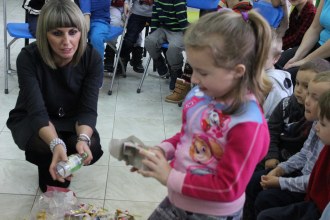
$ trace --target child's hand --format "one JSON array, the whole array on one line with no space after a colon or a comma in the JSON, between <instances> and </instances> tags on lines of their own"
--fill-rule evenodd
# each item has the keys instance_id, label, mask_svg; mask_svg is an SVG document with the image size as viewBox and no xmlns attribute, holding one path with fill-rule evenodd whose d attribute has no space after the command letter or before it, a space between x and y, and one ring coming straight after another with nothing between
<instances>
[{"instance_id":1,"label":"child's hand","mask_svg":"<svg viewBox=\"0 0 330 220\"><path fill-rule=\"evenodd\" d=\"M269 159L265 161L265 169L271 168L272 169L276 167L279 163L279 160L275 159Z\"/></svg>"},{"instance_id":2,"label":"child's hand","mask_svg":"<svg viewBox=\"0 0 330 220\"><path fill-rule=\"evenodd\" d=\"M138 174L139 173L146 177L153 177L159 181L159 182L165 186L166 186L168 177L172 168L171 168L166 159L162 150L159 147L159 150L152 150L154 154L155 155L152 154L146 150L142 150L141 149L140 154L144 156L145 158L142 162L145 166L149 168L149 170L138 170Z\"/></svg>"},{"instance_id":3,"label":"child's hand","mask_svg":"<svg viewBox=\"0 0 330 220\"><path fill-rule=\"evenodd\" d=\"M263 175L262 177L261 175L261 180L260 185L261 185L263 189L275 188L279 188L280 186L279 181L279 177L273 176Z\"/></svg>"},{"instance_id":4,"label":"child's hand","mask_svg":"<svg viewBox=\"0 0 330 220\"><path fill-rule=\"evenodd\" d=\"M285 174L283 169L281 167L277 166L277 167L270 171L267 175L268 176L272 176L279 177L284 175Z\"/></svg>"}]
</instances>

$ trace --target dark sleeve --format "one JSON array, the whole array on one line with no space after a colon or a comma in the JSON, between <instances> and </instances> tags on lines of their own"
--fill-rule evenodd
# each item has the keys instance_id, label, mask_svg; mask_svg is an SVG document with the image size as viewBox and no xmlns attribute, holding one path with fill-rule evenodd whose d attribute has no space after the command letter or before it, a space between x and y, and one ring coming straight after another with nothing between
<instances>
[{"instance_id":1,"label":"dark sleeve","mask_svg":"<svg viewBox=\"0 0 330 220\"><path fill-rule=\"evenodd\" d=\"M45 4L45 0L24 0L23 3L22 7L25 9L29 10L33 9L40 10L43 6Z\"/></svg>"},{"instance_id":2,"label":"dark sleeve","mask_svg":"<svg viewBox=\"0 0 330 220\"><path fill-rule=\"evenodd\" d=\"M28 52L24 47L18 56L16 62L17 68L18 82L20 91L17 105L22 106L27 113L27 117L29 117L31 121L31 126L34 132L38 132L43 126L48 126L49 118L48 114L43 98L41 90L39 84L40 83L37 76L37 67L43 63L40 56L36 54L32 54Z\"/></svg>"},{"instance_id":3,"label":"dark sleeve","mask_svg":"<svg viewBox=\"0 0 330 220\"><path fill-rule=\"evenodd\" d=\"M269 119L268 124L269 131L270 135L270 144L268 152L265 158L265 160L272 159L279 159L279 152L280 136L283 131L284 122L283 111L283 100L287 98L285 98L281 100L273 111Z\"/></svg>"},{"instance_id":4,"label":"dark sleeve","mask_svg":"<svg viewBox=\"0 0 330 220\"><path fill-rule=\"evenodd\" d=\"M174 5L176 14L176 17L178 21L179 25L183 30L187 28L188 24L187 17L187 13L186 0L180 0L179 2Z\"/></svg>"},{"instance_id":5,"label":"dark sleeve","mask_svg":"<svg viewBox=\"0 0 330 220\"><path fill-rule=\"evenodd\" d=\"M103 65L101 57L97 51L89 44L83 58L86 62L86 74L82 84L80 100L79 101L78 118L77 120L79 125L87 125L94 129L96 125L97 115L97 107L99 91L100 86L102 83L103 74L102 69L102 65Z\"/></svg>"}]
</instances>

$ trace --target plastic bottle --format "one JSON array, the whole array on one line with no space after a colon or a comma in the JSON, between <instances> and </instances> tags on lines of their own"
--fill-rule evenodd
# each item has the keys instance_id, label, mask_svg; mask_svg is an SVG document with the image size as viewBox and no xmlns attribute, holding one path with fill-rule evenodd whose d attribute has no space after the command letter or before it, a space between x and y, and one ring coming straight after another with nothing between
<instances>
[{"instance_id":1,"label":"plastic bottle","mask_svg":"<svg viewBox=\"0 0 330 220\"><path fill-rule=\"evenodd\" d=\"M73 154L68 157L68 161L60 161L56 166L57 174L64 178L65 178L69 176L74 172L79 169L80 169L83 164L83 162L88 156L88 154L86 152L80 155L78 154Z\"/></svg>"}]
</instances>

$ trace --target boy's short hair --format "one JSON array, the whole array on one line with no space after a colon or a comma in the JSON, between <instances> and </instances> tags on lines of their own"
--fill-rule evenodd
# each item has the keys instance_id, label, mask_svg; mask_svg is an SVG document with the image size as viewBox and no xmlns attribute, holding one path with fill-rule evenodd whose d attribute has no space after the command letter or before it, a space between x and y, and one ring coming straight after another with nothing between
<instances>
[{"instance_id":1,"label":"boy's short hair","mask_svg":"<svg viewBox=\"0 0 330 220\"><path fill-rule=\"evenodd\" d=\"M271 42L270 53L271 53L273 57L279 57L281 55L282 51L283 40L282 39L276 31L276 29L272 28L271 31L271 35L272 37Z\"/></svg>"},{"instance_id":2,"label":"boy's short hair","mask_svg":"<svg viewBox=\"0 0 330 220\"><path fill-rule=\"evenodd\" d=\"M319 58L317 58L304 64L300 66L299 71L304 71L308 70L312 71L316 73L324 72L325 71L329 71L330 69L330 62L327 61L327 60Z\"/></svg>"},{"instance_id":3,"label":"boy's short hair","mask_svg":"<svg viewBox=\"0 0 330 220\"><path fill-rule=\"evenodd\" d=\"M330 90L328 90L321 95L319 99L319 119L325 119L330 120Z\"/></svg>"}]
</instances>

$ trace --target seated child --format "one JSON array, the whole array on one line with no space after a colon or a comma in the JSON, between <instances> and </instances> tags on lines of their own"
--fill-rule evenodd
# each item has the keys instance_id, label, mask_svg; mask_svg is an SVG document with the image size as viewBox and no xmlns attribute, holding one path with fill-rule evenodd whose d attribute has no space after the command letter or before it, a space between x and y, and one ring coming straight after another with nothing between
<instances>
[{"instance_id":1,"label":"seated child","mask_svg":"<svg viewBox=\"0 0 330 220\"><path fill-rule=\"evenodd\" d=\"M26 18L27 22L29 25L29 30L31 34L35 37L36 37L36 34L37 22L40 12L40 11L43 6L48 0L24 0L23 3L22 7L26 10ZM74 2L79 5L78 0L75 0Z\"/></svg>"},{"instance_id":2,"label":"seated child","mask_svg":"<svg viewBox=\"0 0 330 220\"><path fill-rule=\"evenodd\" d=\"M187 9L185 0L177 0L171 1L159 0L154 2L151 21L151 29L152 33L148 35L145 41L145 47L154 61L159 75L162 77L167 74L168 70L164 57L160 54L162 53L161 47L163 43L168 43L168 48L166 52L166 56L170 71L170 84L169 86L170 90L174 90L176 81L176 79L182 75L183 59L182 51L184 50L183 39L183 32L187 27L188 23L187 18Z\"/></svg>"},{"instance_id":3,"label":"seated child","mask_svg":"<svg viewBox=\"0 0 330 220\"><path fill-rule=\"evenodd\" d=\"M283 37L283 45L282 49L285 50L298 46L299 46L305 33L311 24L315 15L316 11L316 9L314 5L307 0L303 0L297 1L293 0L289 0L289 1L294 8L290 14L289 19L289 27L286 31Z\"/></svg>"},{"instance_id":4,"label":"seated child","mask_svg":"<svg viewBox=\"0 0 330 220\"><path fill-rule=\"evenodd\" d=\"M80 8L84 15L88 29L89 29L88 37L90 42L93 46L98 52L101 56L103 62L104 58L105 42L111 39L110 15L110 7L111 3L110 0L80 0ZM102 65L102 74L104 70L104 65Z\"/></svg>"},{"instance_id":5,"label":"seated child","mask_svg":"<svg viewBox=\"0 0 330 220\"><path fill-rule=\"evenodd\" d=\"M258 220L279 220L277 219L286 220L317 220L321 217L321 219L328 220L330 215L324 211L324 215L320 215L329 203L330 199L330 159L329 161L330 153L330 82L330 77L327 82L323 82L322 85L318 85L318 88L314 88L315 93L320 93L321 87L329 89L320 96L319 100L310 97L314 105L318 105L319 111L318 116L319 120L316 126L316 133L321 141L326 145L320 153L310 176L306 193L305 201L282 207L267 209L261 212L258 216ZM327 72L328 78L330 76L330 72ZM328 217L325 216L328 214Z\"/></svg>"},{"instance_id":6,"label":"seated child","mask_svg":"<svg viewBox=\"0 0 330 220\"><path fill-rule=\"evenodd\" d=\"M126 70L128 62L132 65L135 72L144 73L144 68L142 64L143 50L142 45L137 46L138 41L142 31L145 27L147 23L149 24L151 23L151 19L153 7L153 0L132 0L132 5L130 9L130 14L128 20L126 31L124 39L120 53L120 57L124 66L125 71ZM124 1L128 4L130 2L127 0ZM132 52L132 59L130 59L130 55Z\"/></svg>"},{"instance_id":7,"label":"seated child","mask_svg":"<svg viewBox=\"0 0 330 220\"><path fill-rule=\"evenodd\" d=\"M246 192L246 200L247 204L255 204L253 208L247 205L244 211L249 213L249 218L253 219L263 210L275 207L285 206L294 203L303 201L311 172L320 152L323 148L324 144L322 142L317 136L315 126L316 122L314 122L312 128L308 137L300 151L291 157L286 161L279 164L272 170L257 171L253 175L248 185ZM316 75L314 79L308 83L308 94L305 101L305 114L306 120L313 121L317 120L317 101L321 94L330 89L330 72L324 72Z\"/></svg>"},{"instance_id":8,"label":"seated child","mask_svg":"<svg viewBox=\"0 0 330 220\"><path fill-rule=\"evenodd\" d=\"M263 106L265 117L268 120L274 109L280 101L284 98L292 95L293 91L293 85L292 85L290 73L286 72L287 71L275 69L274 64L277 62L281 55L282 42L282 38L277 35L275 29L272 29L272 40L268 58L266 62L265 69L266 74L269 78L272 83L272 88L265 101Z\"/></svg>"},{"instance_id":9,"label":"seated child","mask_svg":"<svg viewBox=\"0 0 330 220\"><path fill-rule=\"evenodd\" d=\"M308 83L313 79L316 74L330 69L330 63L323 59L316 59L301 66L299 69L296 80L296 84L294 90L294 95L282 99L276 107L268 120L268 124L271 138L269 151L265 158L264 164L264 168L275 168L278 163L288 160L289 158L300 150L308 136L312 122L306 121L304 114L305 109L304 106L305 99L308 91Z\"/></svg>"}]
</instances>

